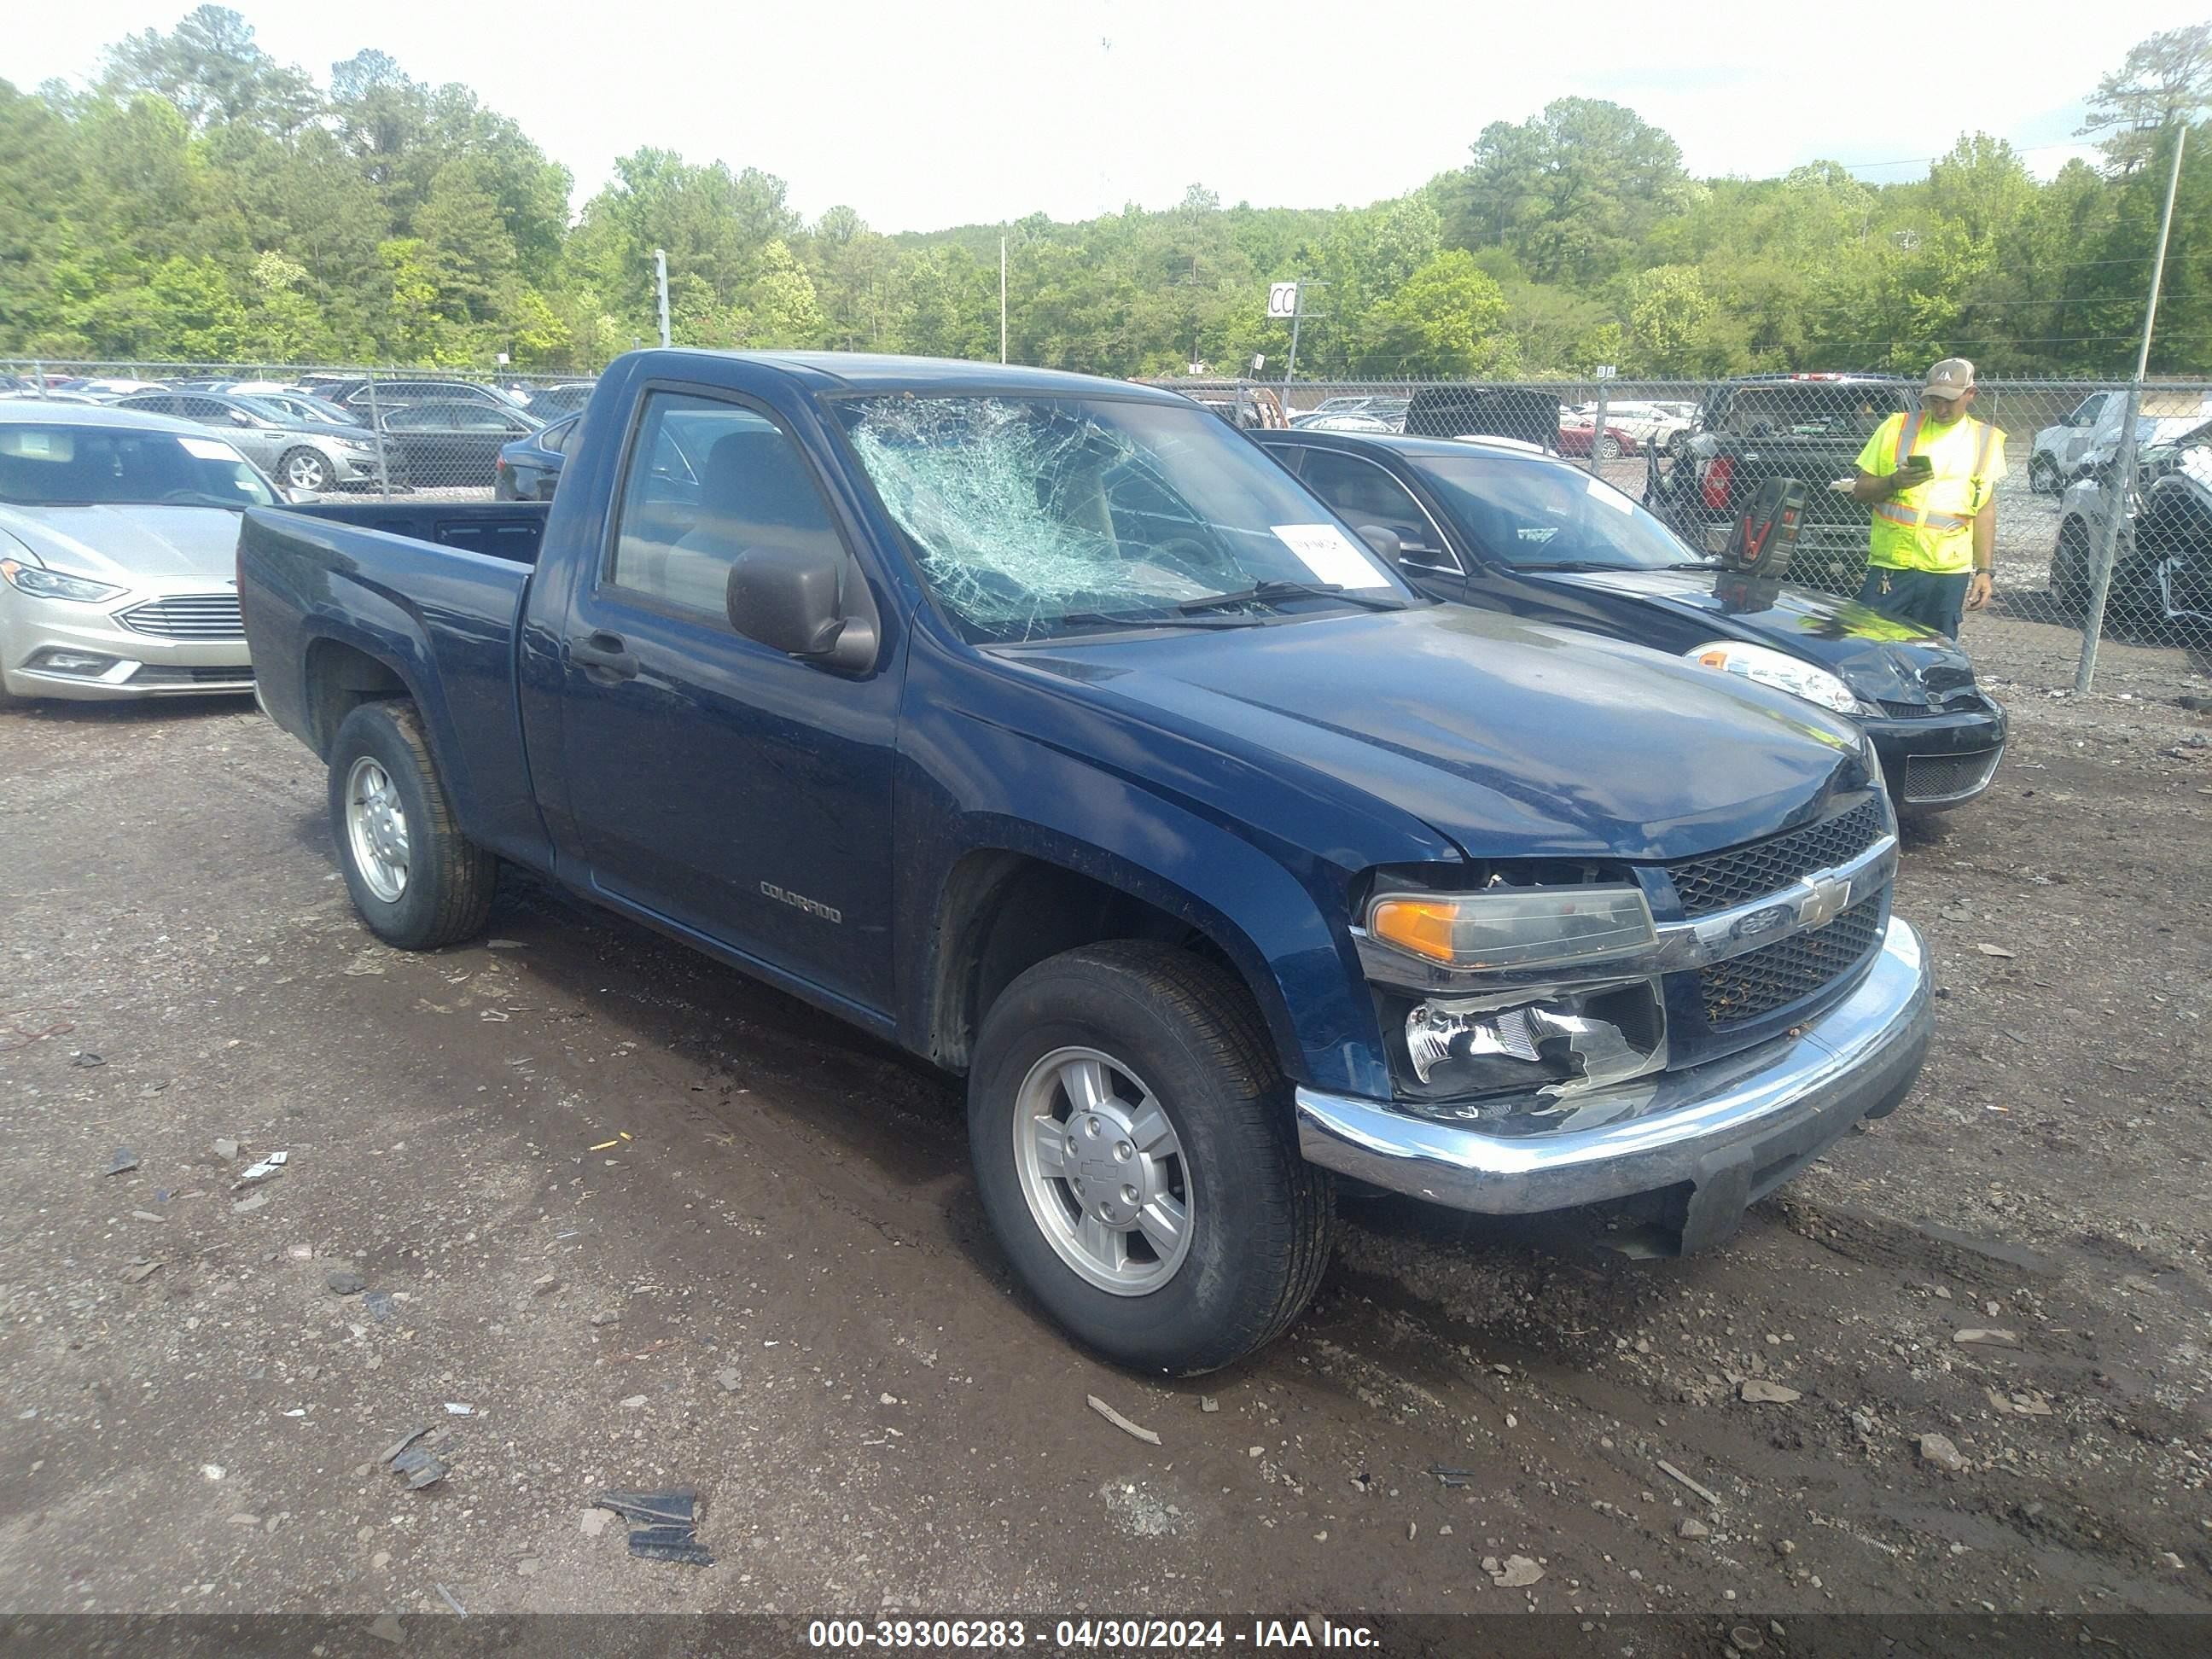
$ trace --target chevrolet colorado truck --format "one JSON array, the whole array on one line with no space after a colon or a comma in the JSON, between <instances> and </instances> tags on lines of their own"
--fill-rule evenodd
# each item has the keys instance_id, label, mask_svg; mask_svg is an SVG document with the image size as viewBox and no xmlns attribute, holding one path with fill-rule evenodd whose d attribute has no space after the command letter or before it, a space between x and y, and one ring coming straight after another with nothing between
<instances>
[{"instance_id":1,"label":"chevrolet colorado truck","mask_svg":"<svg viewBox=\"0 0 2212 1659\"><path fill-rule=\"evenodd\" d=\"M1328 1261L1339 1181L1503 1214L1639 1197L1694 1249L1861 1119L1891 1112L1912 1086L1932 1033L1928 965L1919 937L1890 911L1897 840L1869 745L1855 728L1796 697L1633 646L1421 599L1387 560L1243 434L1170 392L1046 371L880 357L655 350L619 358L598 383L551 504L364 503L249 513L238 546L241 601L265 710L325 760L337 853L361 917L391 945L429 951L483 928L500 862L518 864L964 1077L975 1179L996 1237L1035 1299L1079 1340L1127 1366L1187 1374L1228 1364L1294 1321Z\"/></svg>"}]
</instances>

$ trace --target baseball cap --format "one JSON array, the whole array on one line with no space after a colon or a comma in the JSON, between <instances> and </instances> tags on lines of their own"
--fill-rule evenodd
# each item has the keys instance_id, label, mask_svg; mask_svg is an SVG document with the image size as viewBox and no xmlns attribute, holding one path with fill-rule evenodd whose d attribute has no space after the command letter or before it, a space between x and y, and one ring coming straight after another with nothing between
<instances>
[{"instance_id":1,"label":"baseball cap","mask_svg":"<svg viewBox=\"0 0 2212 1659\"><path fill-rule=\"evenodd\" d=\"M1975 382L1974 368L1971 361L1953 356L1936 362L1929 371L1923 395L1954 399L1973 388Z\"/></svg>"}]
</instances>

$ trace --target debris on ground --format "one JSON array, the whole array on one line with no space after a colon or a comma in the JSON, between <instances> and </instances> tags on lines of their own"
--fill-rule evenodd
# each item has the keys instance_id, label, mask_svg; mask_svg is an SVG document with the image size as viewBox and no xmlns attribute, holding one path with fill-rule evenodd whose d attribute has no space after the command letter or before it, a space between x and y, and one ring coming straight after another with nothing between
<instances>
[{"instance_id":1,"label":"debris on ground","mask_svg":"<svg viewBox=\"0 0 2212 1659\"><path fill-rule=\"evenodd\" d=\"M1468 1485L1472 1478L1471 1472L1462 1469L1445 1468L1440 1464L1431 1464L1431 1474L1447 1488L1463 1488Z\"/></svg>"},{"instance_id":2,"label":"debris on ground","mask_svg":"<svg viewBox=\"0 0 2212 1659\"><path fill-rule=\"evenodd\" d=\"M211 1150L216 1156L226 1163L234 1161L238 1156L240 1149L239 1142L232 1139L218 1137L211 1143Z\"/></svg>"},{"instance_id":3,"label":"debris on ground","mask_svg":"<svg viewBox=\"0 0 2212 1659\"><path fill-rule=\"evenodd\" d=\"M2015 1331L1998 1328L1964 1328L1954 1333L1953 1341L1960 1345L2005 1346L2016 1349L2022 1346L2021 1338Z\"/></svg>"},{"instance_id":4,"label":"debris on ground","mask_svg":"<svg viewBox=\"0 0 2212 1659\"><path fill-rule=\"evenodd\" d=\"M1088 1405L1109 1422L1137 1439L1156 1446L1163 1443L1158 1433L1136 1424L1119 1413L1097 1395L1088 1395Z\"/></svg>"},{"instance_id":5,"label":"debris on ground","mask_svg":"<svg viewBox=\"0 0 2212 1659\"><path fill-rule=\"evenodd\" d=\"M733 1368L725 1368L714 1373L714 1380L725 1393L734 1394L739 1391L740 1384L739 1373Z\"/></svg>"},{"instance_id":6,"label":"debris on ground","mask_svg":"<svg viewBox=\"0 0 2212 1659\"><path fill-rule=\"evenodd\" d=\"M589 1322L593 1327L607 1327L620 1323L620 1316L618 1312L610 1310L603 1310L590 1315Z\"/></svg>"},{"instance_id":7,"label":"debris on ground","mask_svg":"<svg viewBox=\"0 0 2212 1659\"><path fill-rule=\"evenodd\" d=\"M1802 1398L1800 1391L1762 1379L1747 1378L1740 1385L1739 1396L1742 1401L1751 1403L1791 1403Z\"/></svg>"},{"instance_id":8,"label":"debris on ground","mask_svg":"<svg viewBox=\"0 0 2212 1659\"><path fill-rule=\"evenodd\" d=\"M464 1618L467 1616L466 1610L443 1583L434 1583L434 1587L441 1596L454 1612L458 1615Z\"/></svg>"},{"instance_id":9,"label":"debris on ground","mask_svg":"<svg viewBox=\"0 0 2212 1659\"><path fill-rule=\"evenodd\" d=\"M138 1154L130 1147L117 1147L112 1154L109 1164L103 1171L104 1175L112 1176L139 1168L140 1159Z\"/></svg>"},{"instance_id":10,"label":"debris on ground","mask_svg":"<svg viewBox=\"0 0 2212 1659\"><path fill-rule=\"evenodd\" d=\"M579 1517L580 1530L587 1537L599 1537L613 1516L606 1510L595 1506L580 1511Z\"/></svg>"},{"instance_id":11,"label":"debris on ground","mask_svg":"<svg viewBox=\"0 0 2212 1659\"><path fill-rule=\"evenodd\" d=\"M1968 1462L1948 1437L1940 1433L1928 1432L1917 1436L1917 1449L1922 1460L1946 1472L1958 1473L1968 1468Z\"/></svg>"},{"instance_id":12,"label":"debris on ground","mask_svg":"<svg viewBox=\"0 0 2212 1659\"><path fill-rule=\"evenodd\" d=\"M376 1461L387 1464L392 1463L415 1442L429 1432L432 1425L426 1423L414 1429L381 1454Z\"/></svg>"},{"instance_id":13,"label":"debris on ground","mask_svg":"<svg viewBox=\"0 0 2212 1659\"><path fill-rule=\"evenodd\" d=\"M617 1512L631 1526L628 1542L630 1553L640 1558L705 1566L713 1565L714 1556L696 1540L696 1492L686 1488L651 1492L602 1492L592 1499L594 1505Z\"/></svg>"},{"instance_id":14,"label":"debris on ground","mask_svg":"<svg viewBox=\"0 0 2212 1659\"><path fill-rule=\"evenodd\" d=\"M239 1181L234 1188L234 1191L254 1182L269 1179L280 1173L288 1162L289 1152L280 1150L270 1153L264 1158L240 1171Z\"/></svg>"},{"instance_id":15,"label":"debris on ground","mask_svg":"<svg viewBox=\"0 0 2212 1659\"><path fill-rule=\"evenodd\" d=\"M341 1297L351 1296L362 1292L365 1287L365 1279L360 1273L349 1269L337 1269L326 1274L326 1285L332 1292Z\"/></svg>"},{"instance_id":16,"label":"debris on ground","mask_svg":"<svg viewBox=\"0 0 2212 1659\"><path fill-rule=\"evenodd\" d=\"M1530 1557L1516 1554L1506 1557L1501 1565L1486 1557L1484 1565L1497 1586L1503 1588L1524 1588L1540 1582L1545 1576L1545 1569Z\"/></svg>"},{"instance_id":17,"label":"debris on ground","mask_svg":"<svg viewBox=\"0 0 2212 1659\"><path fill-rule=\"evenodd\" d=\"M165 1264L161 1259L132 1258L131 1264L126 1267L120 1276L124 1282L135 1285L143 1283Z\"/></svg>"},{"instance_id":18,"label":"debris on ground","mask_svg":"<svg viewBox=\"0 0 2212 1659\"><path fill-rule=\"evenodd\" d=\"M1201 1413L1218 1413L1219 1407L1218 1400L1211 1395L1202 1395L1200 1400Z\"/></svg>"},{"instance_id":19,"label":"debris on ground","mask_svg":"<svg viewBox=\"0 0 2212 1659\"><path fill-rule=\"evenodd\" d=\"M2002 1413L2033 1417L2048 1417L2053 1415L2053 1409L2048 1400L2039 1395L2019 1392L2006 1395L1993 1388L1985 1389L1985 1395L1993 1407Z\"/></svg>"},{"instance_id":20,"label":"debris on ground","mask_svg":"<svg viewBox=\"0 0 2212 1659\"><path fill-rule=\"evenodd\" d=\"M1676 1531L1678 1536L1686 1540L1704 1539L1711 1535L1711 1528L1703 1522L1692 1517L1686 1517L1678 1525Z\"/></svg>"},{"instance_id":21,"label":"debris on ground","mask_svg":"<svg viewBox=\"0 0 2212 1659\"><path fill-rule=\"evenodd\" d=\"M1716 1508L1721 1507L1721 1500L1715 1493L1670 1463L1662 1459L1656 1461L1656 1466L1665 1474Z\"/></svg>"},{"instance_id":22,"label":"debris on ground","mask_svg":"<svg viewBox=\"0 0 2212 1659\"><path fill-rule=\"evenodd\" d=\"M105 1064L104 1058L96 1053L80 1050L71 1055L71 1065L82 1068L98 1067Z\"/></svg>"},{"instance_id":23,"label":"debris on ground","mask_svg":"<svg viewBox=\"0 0 2212 1659\"><path fill-rule=\"evenodd\" d=\"M419 1491L444 1479L451 1471L449 1464L428 1448L411 1446L390 1461L392 1469L404 1478L410 1490Z\"/></svg>"},{"instance_id":24,"label":"debris on ground","mask_svg":"<svg viewBox=\"0 0 2212 1659\"><path fill-rule=\"evenodd\" d=\"M232 1206L234 1214L249 1213L262 1207L267 1203L268 1194L264 1192L256 1192L249 1196L234 1200Z\"/></svg>"},{"instance_id":25,"label":"debris on ground","mask_svg":"<svg viewBox=\"0 0 2212 1659\"><path fill-rule=\"evenodd\" d=\"M1978 943L1976 947L1980 953L1991 957L2010 960L2016 959L2016 952L2004 947L1987 943Z\"/></svg>"},{"instance_id":26,"label":"debris on ground","mask_svg":"<svg viewBox=\"0 0 2212 1659\"><path fill-rule=\"evenodd\" d=\"M445 1401L444 1409L450 1415L465 1417L475 1415L476 1408L472 1404L465 1402Z\"/></svg>"},{"instance_id":27,"label":"debris on ground","mask_svg":"<svg viewBox=\"0 0 2212 1659\"><path fill-rule=\"evenodd\" d=\"M367 1627L367 1633L373 1638L395 1646L403 1644L404 1638L400 1623L397 1617L390 1613L386 1613L374 1618Z\"/></svg>"}]
</instances>

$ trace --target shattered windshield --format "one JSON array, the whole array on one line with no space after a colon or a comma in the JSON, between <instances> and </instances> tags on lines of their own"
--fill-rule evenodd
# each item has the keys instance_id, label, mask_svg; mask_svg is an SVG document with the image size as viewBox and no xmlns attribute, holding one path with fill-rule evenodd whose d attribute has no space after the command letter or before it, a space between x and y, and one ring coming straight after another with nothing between
<instances>
[{"instance_id":1,"label":"shattered windshield","mask_svg":"<svg viewBox=\"0 0 2212 1659\"><path fill-rule=\"evenodd\" d=\"M880 497L914 547L924 579L972 639L1012 641L1116 626L1235 626L1286 615L1413 602L1381 560L1272 460L1201 410L1129 398L900 395L842 399L837 411Z\"/></svg>"}]
</instances>

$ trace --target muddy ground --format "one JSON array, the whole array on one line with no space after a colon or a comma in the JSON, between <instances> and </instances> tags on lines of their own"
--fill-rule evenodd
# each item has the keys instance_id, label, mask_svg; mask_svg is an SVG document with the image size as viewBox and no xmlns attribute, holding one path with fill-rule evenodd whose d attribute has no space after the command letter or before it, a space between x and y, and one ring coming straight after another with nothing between
<instances>
[{"instance_id":1,"label":"muddy ground","mask_svg":"<svg viewBox=\"0 0 2212 1659\"><path fill-rule=\"evenodd\" d=\"M2209 970L2212 967L2212 722L2173 701L2212 686L2180 656L2113 648L2094 699L2050 696L2070 678L2070 635L1978 617L1967 637L2016 720L2011 758L1988 799L1907 848L1899 905L1936 943L1943 1028L1918 1093L1757 1210L1729 1245L1690 1262L1637 1261L1607 1249L1604 1217L1504 1225L1385 1203L1359 1206L1310 1316L1256 1360L1187 1386L1121 1376L1069 1347L1012 1286L969 1183L956 1088L811 1011L528 880L508 878L486 943L421 957L381 949L355 921L335 870L310 755L238 704L0 710L0 1592L9 1610L685 1610L1440 1611L2212 1610ZM697 1486L711 1567L635 1560L586 1505L599 1489ZM416 1492L375 1460L423 1424L453 1472ZM1094 1393L1161 1438L1144 1445L1085 1407ZM236 1194L243 1168L281 1150L282 1175Z\"/></svg>"}]
</instances>

